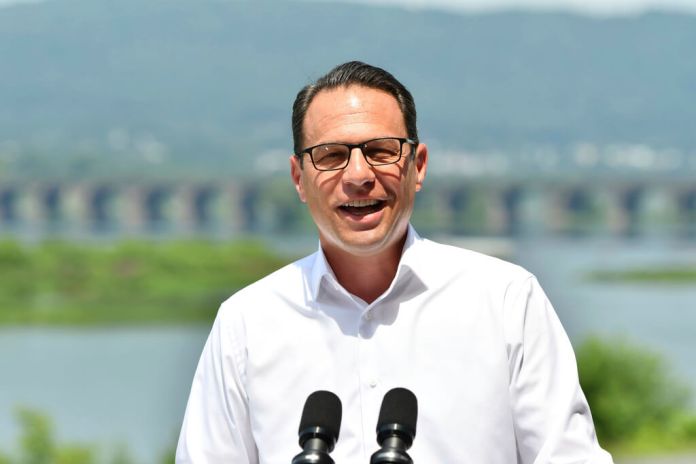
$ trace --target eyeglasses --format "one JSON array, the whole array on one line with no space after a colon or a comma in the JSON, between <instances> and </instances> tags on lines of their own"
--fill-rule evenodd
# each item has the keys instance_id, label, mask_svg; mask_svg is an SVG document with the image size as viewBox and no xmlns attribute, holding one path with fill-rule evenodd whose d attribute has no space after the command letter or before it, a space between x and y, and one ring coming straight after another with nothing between
<instances>
[{"instance_id":1,"label":"eyeglasses","mask_svg":"<svg viewBox=\"0 0 696 464\"><path fill-rule=\"evenodd\" d=\"M372 166L379 166L393 164L399 161L402 157L404 144L412 145L411 156L415 151L416 142L408 138L384 137L369 140L358 144L334 143L326 143L306 148L294 155L301 159L303 154L308 153L315 168L320 171L342 170L348 165L353 149L359 148L367 163Z\"/></svg>"}]
</instances>

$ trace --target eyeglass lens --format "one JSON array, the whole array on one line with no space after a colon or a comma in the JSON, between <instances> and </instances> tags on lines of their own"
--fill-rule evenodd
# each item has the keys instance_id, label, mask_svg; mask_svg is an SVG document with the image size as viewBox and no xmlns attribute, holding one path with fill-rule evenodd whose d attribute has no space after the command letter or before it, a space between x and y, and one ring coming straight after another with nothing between
<instances>
[{"instance_id":1,"label":"eyeglass lens","mask_svg":"<svg viewBox=\"0 0 696 464\"><path fill-rule=\"evenodd\" d=\"M399 160L401 156L401 141L398 139L379 139L366 142L360 146L363 154L367 159L369 164L376 165L390 164ZM350 149L347 145L337 144L324 144L313 149L311 155L315 166L320 169L340 169L347 165L350 154Z\"/></svg>"}]
</instances>

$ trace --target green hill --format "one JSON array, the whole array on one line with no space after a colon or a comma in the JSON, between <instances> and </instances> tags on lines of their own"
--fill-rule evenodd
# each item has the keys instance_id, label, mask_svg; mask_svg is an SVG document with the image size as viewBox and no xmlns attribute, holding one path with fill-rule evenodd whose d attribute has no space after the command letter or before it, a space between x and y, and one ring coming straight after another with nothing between
<instances>
[{"instance_id":1,"label":"green hill","mask_svg":"<svg viewBox=\"0 0 696 464\"><path fill-rule=\"evenodd\" d=\"M171 172L232 175L248 170L263 152L290 152L289 112L298 88L339 62L357 58L390 69L414 92L419 109L421 137L440 149L514 150L527 146L563 147L585 140L596 144L639 143L662 149L673 148L696 156L696 61L690 58L696 45L696 16L659 13L604 19L573 15L514 12L476 15L462 15L384 7L280 1L166 0L54 0L0 9L0 175L43 173L75 175L140 172L151 176Z\"/></svg>"}]
</instances>

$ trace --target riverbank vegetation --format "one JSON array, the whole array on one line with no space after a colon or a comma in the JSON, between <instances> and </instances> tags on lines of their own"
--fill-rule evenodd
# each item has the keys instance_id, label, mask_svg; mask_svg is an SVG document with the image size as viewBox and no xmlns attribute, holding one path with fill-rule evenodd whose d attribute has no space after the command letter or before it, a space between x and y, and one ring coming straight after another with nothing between
<instances>
[{"instance_id":1,"label":"riverbank vegetation","mask_svg":"<svg viewBox=\"0 0 696 464\"><path fill-rule=\"evenodd\" d=\"M576 351L581 385L590 405L600 443L617 454L632 454L661 453L691 449L696 450L696 415L693 409L691 393L684 383L672 372L664 358L658 354L629 341L620 339L611 341L590 336Z\"/></svg>"},{"instance_id":2,"label":"riverbank vegetation","mask_svg":"<svg viewBox=\"0 0 696 464\"><path fill-rule=\"evenodd\" d=\"M70 325L210 323L222 301L234 292L296 258L271 251L262 241L247 239L232 242L192 241L127 241L104 245L84 245L71 242L49 241L31 245L5 240L0 243L0 325ZM592 281L605 282L684 284L696 284L696 268L692 267L656 268L657 269L601 270L587 275Z\"/></svg>"},{"instance_id":3,"label":"riverbank vegetation","mask_svg":"<svg viewBox=\"0 0 696 464\"><path fill-rule=\"evenodd\" d=\"M20 428L18 446L11 453L0 451L0 464L133 464L137 462L132 456L126 445L118 445L111 450L99 448L98 446L81 443L63 443L57 441L54 424L47 416L35 410L23 408L18 408L15 417ZM175 448L163 451L156 462L163 464L172 464L174 460Z\"/></svg>"},{"instance_id":4,"label":"riverbank vegetation","mask_svg":"<svg viewBox=\"0 0 696 464\"><path fill-rule=\"evenodd\" d=\"M673 284L677 285L696 284L696 266L664 266L662 267L642 268L615 270L600 270L594 271L588 274L588 279L594 282L617 283L658 284Z\"/></svg>"},{"instance_id":5,"label":"riverbank vegetation","mask_svg":"<svg viewBox=\"0 0 696 464\"><path fill-rule=\"evenodd\" d=\"M237 290L291 261L295 257L274 252L261 242L249 239L232 242L186 241L153 242L135 241L91 246L55 241L26 245L11 241L0 241L0 324L43 325L166 324L210 323L222 301ZM600 443L616 454L658 453L696 448L696 418L690 393L670 371L663 358L641 347L623 340L606 340L590 338L577 347L578 367L582 386L591 406ZM57 444L51 420L39 412L22 408L15 417L21 431L18 444L11 450L0 450L0 464L30 463L43 464L92 464L96 463L125 464L136 462L125 447L105 450L89 445ZM681 283L696 282L696 268L596 272L591 275L595 280ZM172 450L162 450L163 462L172 462Z\"/></svg>"},{"instance_id":6,"label":"riverbank vegetation","mask_svg":"<svg viewBox=\"0 0 696 464\"><path fill-rule=\"evenodd\" d=\"M240 240L227 243L200 241L151 242L141 241L120 242L107 246L87 246L69 242L49 241L34 245L25 245L10 241L0 241L0 324L93 325L104 324L209 323L223 300L239 289L289 262L293 258L276 253L257 240Z\"/></svg>"}]
</instances>

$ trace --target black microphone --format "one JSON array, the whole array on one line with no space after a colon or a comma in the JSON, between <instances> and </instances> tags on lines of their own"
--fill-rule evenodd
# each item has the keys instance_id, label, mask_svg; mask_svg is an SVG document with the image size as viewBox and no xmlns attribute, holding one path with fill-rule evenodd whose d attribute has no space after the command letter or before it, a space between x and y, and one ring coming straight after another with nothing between
<instances>
[{"instance_id":1,"label":"black microphone","mask_svg":"<svg viewBox=\"0 0 696 464\"><path fill-rule=\"evenodd\" d=\"M394 388L385 394L380 411L377 427L377 439L380 449L371 456L370 464L413 464L413 460L406 452L411 446L416 433L416 426L418 409L416 396L410 390L403 388Z\"/></svg>"},{"instance_id":2,"label":"black microphone","mask_svg":"<svg viewBox=\"0 0 696 464\"><path fill-rule=\"evenodd\" d=\"M334 460L328 455L334 448L339 435L342 413L342 407L340 399L333 393L328 391L316 391L309 395L305 403L299 427L299 444L304 450L292 459L292 464L334 464Z\"/></svg>"}]
</instances>

